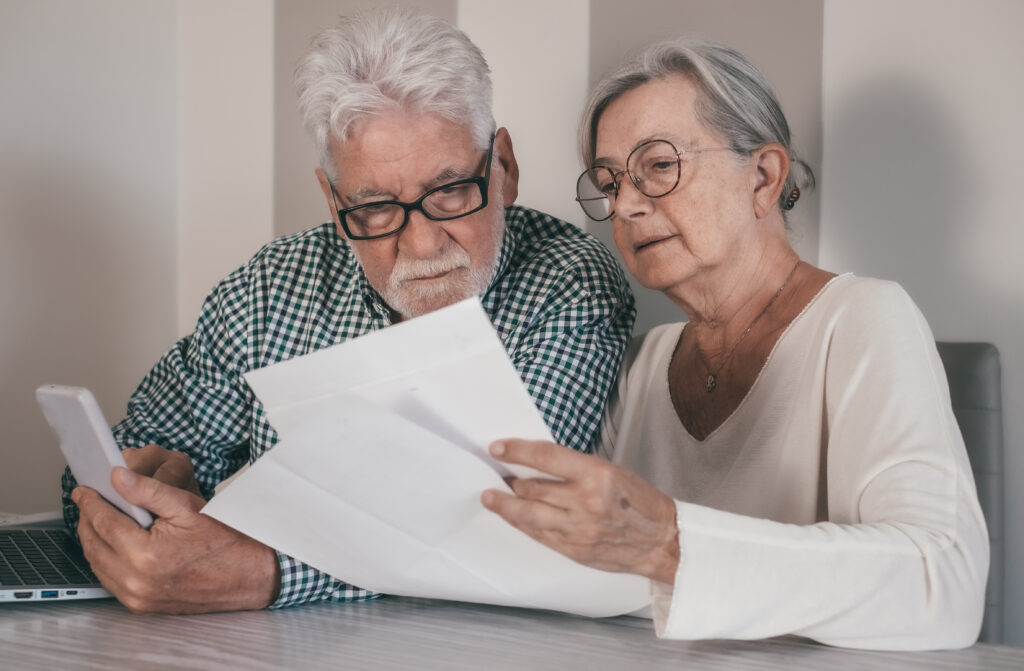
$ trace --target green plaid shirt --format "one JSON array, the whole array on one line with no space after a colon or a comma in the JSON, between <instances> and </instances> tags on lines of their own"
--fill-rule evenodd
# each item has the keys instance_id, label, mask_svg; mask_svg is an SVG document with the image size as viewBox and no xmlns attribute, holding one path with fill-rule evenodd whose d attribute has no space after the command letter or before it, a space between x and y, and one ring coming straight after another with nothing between
<instances>
[{"instance_id":1,"label":"green plaid shirt","mask_svg":"<svg viewBox=\"0 0 1024 671\"><path fill-rule=\"evenodd\" d=\"M272 447L277 439L259 403L241 376L246 372L354 338L390 325L389 310L367 281L351 249L331 223L274 240L214 288L206 300L194 332L182 339L157 362L130 398L127 417L113 429L121 447L143 446L152 443L189 454L201 491L209 499L216 485ZM506 210L506 230L495 277L481 300L512 360L557 441L578 450L590 450L597 439L600 419L631 332L635 313L633 297L621 270L601 243L571 225L536 211L514 206ZM375 594L335 579L280 552L281 592L273 607L324 599L344 601L371 597ZM69 500L74 481L67 471L62 481L64 517L72 529L77 525L78 508Z\"/></svg>"}]
</instances>

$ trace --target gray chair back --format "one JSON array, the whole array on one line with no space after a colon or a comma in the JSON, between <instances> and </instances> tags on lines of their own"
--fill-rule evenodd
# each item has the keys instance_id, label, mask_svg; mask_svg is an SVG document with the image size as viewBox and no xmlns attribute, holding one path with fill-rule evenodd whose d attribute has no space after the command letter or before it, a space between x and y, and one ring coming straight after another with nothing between
<instances>
[{"instance_id":1,"label":"gray chair back","mask_svg":"<svg viewBox=\"0 0 1024 671\"><path fill-rule=\"evenodd\" d=\"M953 410L965 442L974 475L981 506L987 522L991 545L991 561L987 587L985 616L979 641L999 643L1003 641L1004 543L1003 499L1003 443L1001 389L1001 373L998 349L990 343L968 343L938 342L937 347L948 377Z\"/></svg>"}]
</instances>

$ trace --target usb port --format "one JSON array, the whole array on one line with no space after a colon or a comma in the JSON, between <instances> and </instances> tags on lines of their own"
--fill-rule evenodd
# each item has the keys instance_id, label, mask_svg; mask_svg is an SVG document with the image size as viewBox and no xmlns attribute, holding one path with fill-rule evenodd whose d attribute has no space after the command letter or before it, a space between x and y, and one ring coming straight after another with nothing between
<instances>
[{"instance_id":1,"label":"usb port","mask_svg":"<svg viewBox=\"0 0 1024 671\"><path fill-rule=\"evenodd\" d=\"M34 594L30 591L26 591L24 592L15 592L14 595L16 599L30 599Z\"/></svg>"},{"instance_id":2,"label":"usb port","mask_svg":"<svg viewBox=\"0 0 1024 671\"><path fill-rule=\"evenodd\" d=\"M71 596L79 594L77 590L66 590L65 593L67 596Z\"/></svg>"},{"instance_id":3,"label":"usb port","mask_svg":"<svg viewBox=\"0 0 1024 671\"><path fill-rule=\"evenodd\" d=\"M40 597L43 599L50 599L58 597L58 590L44 590L40 592Z\"/></svg>"}]
</instances>

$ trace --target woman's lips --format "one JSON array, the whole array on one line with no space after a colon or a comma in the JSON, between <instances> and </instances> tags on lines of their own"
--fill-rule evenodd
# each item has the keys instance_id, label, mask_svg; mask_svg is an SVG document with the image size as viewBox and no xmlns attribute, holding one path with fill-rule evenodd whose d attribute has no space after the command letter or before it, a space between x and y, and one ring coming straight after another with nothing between
<instances>
[{"instance_id":1,"label":"woman's lips","mask_svg":"<svg viewBox=\"0 0 1024 671\"><path fill-rule=\"evenodd\" d=\"M652 236L644 238L635 244L634 251L639 251L670 239L675 236L671 235L659 235L657 236Z\"/></svg>"}]
</instances>

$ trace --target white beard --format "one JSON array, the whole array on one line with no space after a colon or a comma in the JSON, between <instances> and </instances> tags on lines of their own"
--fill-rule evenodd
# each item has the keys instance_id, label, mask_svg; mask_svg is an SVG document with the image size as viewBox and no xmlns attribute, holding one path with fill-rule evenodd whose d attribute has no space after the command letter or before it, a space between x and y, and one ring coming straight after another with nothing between
<instances>
[{"instance_id":1,"label":"white beard","mask_svg":"<svg viewBox=\"0 0 1024 671\"><path fill-rule=\"evenodd\" d=\"M504 208L497 208L494 225L495 250L492 258L474 266L467 251L451 238L436 256L429 259L414 259L399 254L385 285L381 287L374 287L390 308L406 319L416 317L474 296L482 295L489 285L496 269L502 246L505 225ZM436 280L423 281L417 278L431 277L446 272L446 276ZM357 251L357 259L362 263Z\"/></svg>"}]
</instances>

